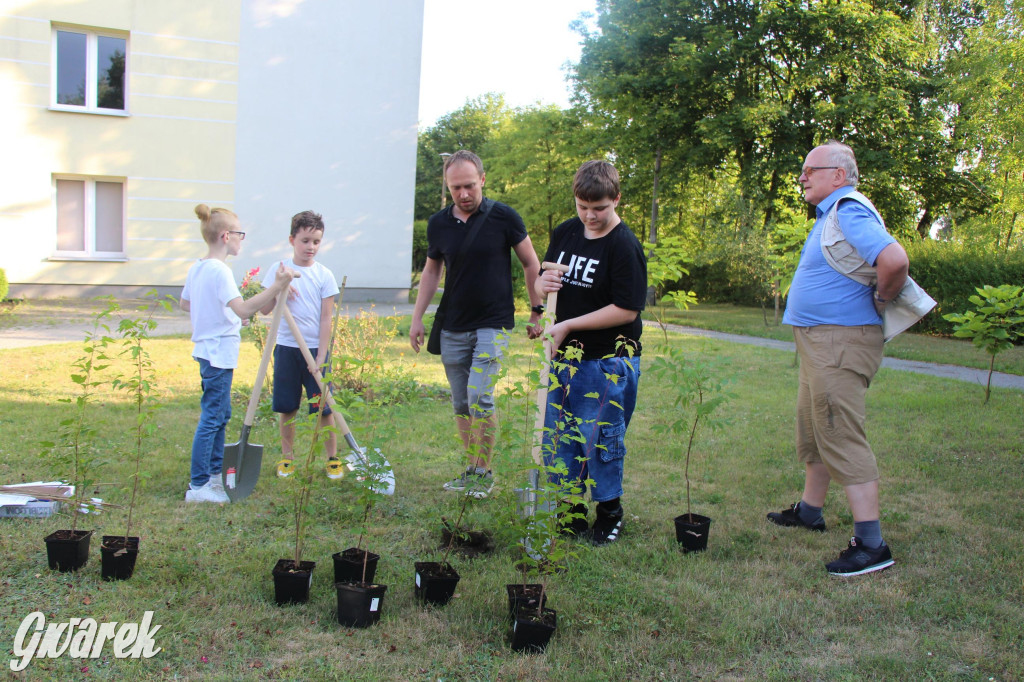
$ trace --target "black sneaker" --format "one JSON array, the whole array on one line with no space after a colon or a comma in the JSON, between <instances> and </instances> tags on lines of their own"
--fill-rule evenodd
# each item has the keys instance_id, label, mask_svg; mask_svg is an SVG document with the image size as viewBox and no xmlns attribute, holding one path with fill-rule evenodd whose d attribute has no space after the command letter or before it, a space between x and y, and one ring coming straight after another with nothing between
<instances>
[{"instance_id":1,"label":"black sneaker","mask_svg":"<svg viewBox=\"0 0 1024 682\"><path fill-rule=\"evenodd\" d=\"M579 537L585 535L588 530L588 519L587 521L588 507L586 504L577 504L571 508L570 513L582 515L571 519L565 524L560 526L560 533L569 537Z\"/></svg>"},{"instance_id":2,"label":"black sneaker","mask_svg":"<svg viewBox=\"0 0 1024 682\"><path fill-rule=\"evenodd\" d=\"M448 482L444 483L443 489L448 491L461 492L465 490L468 483L476 478L476 474L475 469L470 469Z\"/></svg>"},{"instance_id":3,"label":"black sneaker","mask_svg":"<svg viewBox=\"0 0 1024 682\"><path fill-rule=\"evenodd\" d=\"M842 551L838 559L825 565L831 575L843 577L852 577L886 569L895 564L888 545L884 543L876 549L872 549L862 546L859 538L853 537L850 541L848 548Z\"/></svg>"},{"instance_id":4,"label":"black sneaker","mask_svg":"<svg viewBox=\"0 0 1024 682\"><path fill-rule=\"evenodd\" d=\"M797 510L798 503L794 503L791 507L780 512L772 512L767 514L767 519L775 524L786 527L800 527L819 532L826 532L826 526L823 519L813 524L807 524L801 518Z\"/></svg>"},{"instance_id":5,"label":"black sneaker","mask_svg":"<svg viewBox=\"0 0 1024 682\"><path fill-rule=\"evenodd\" d=\"M620 504L617 510L610 512L604 510L598 505L596 518L592 529L590 538L593 545L598 546L609 544L616 541L622 532L624 512Z\"/></svg>"}]
</instances>

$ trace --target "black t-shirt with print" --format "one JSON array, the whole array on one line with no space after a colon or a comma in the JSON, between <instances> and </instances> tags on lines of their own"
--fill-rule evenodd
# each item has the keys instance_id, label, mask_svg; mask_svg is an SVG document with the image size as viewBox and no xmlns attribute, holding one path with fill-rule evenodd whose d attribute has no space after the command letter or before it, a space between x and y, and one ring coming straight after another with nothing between
<instances>
[{"instance_id":1,"label":"black t-shirt with print","mask_svg":"<svg viewBox=\"0 0 1024 682\"><path fill-rule=\"evenodd\" d=\"M561 223L554 231L544 260L569 265L571 270L562 277L563 288L558 291L556 321L577 317L613 304L625 309L638 311L636 319L623 325L605 329L581 331L570 334L563 346L574 340L582 344L584 359L596 359L616 354L616 339L621 336L635 342L636 351L633 355L640 355L642 324L639 312L643 310L646 301L647 273L646 261L641 244L625 223L621 222L607 234L597 239L586 239L583 222L577 217Z\"/></svg>"},{"instance_id":2,"label":"black t-shirt with print","mask_svg":"<svg viewBox=\"0 0 1024 682\"><path fill-rule=\"evenodd\" d=\"M462 332L485 328L512 329L514 325L514 305L511 272L511 249L527 237L525 225L516 211L505 204L484 198L478 210L465 222L455 218L452 205L430 216L427 227L428 257L444 261L446 269L444 286L447 308L444 330ZM458 257L457 267L453 270L452 262L459 253L465 238L475 222L481 220L488 206L494 204L487 219L465 252Z\"/></svg>"}]
</instances>

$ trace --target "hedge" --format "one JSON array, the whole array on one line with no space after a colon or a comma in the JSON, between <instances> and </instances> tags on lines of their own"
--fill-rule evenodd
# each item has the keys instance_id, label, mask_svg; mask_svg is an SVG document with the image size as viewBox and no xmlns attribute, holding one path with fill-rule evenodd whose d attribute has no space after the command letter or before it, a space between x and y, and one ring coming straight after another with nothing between
<instances>
[{"instance_id":1,"label":"hedge","mask_svg":"<svg viewBox=\"0 0 1024 682\"><path fill-rule=\"evenodd\" d=\"M954 325L942 318L945 313L965 313L971 306L968 299L980 285L1024 284L1024 250L1018 249L1007 251L929 239L905 244L910 262L910 274L937 302L936 308L915 325L914 332L952 335ZM687 266L691 274L680 282L680 287L694 290L700 301L712 303L730 303L757 307L770 298L770 291L762 267L751 262L760 258L756 248L734 245L727 256L707 263Z\"/></svg>"},{"instance_id":2,"label":"hedge","mask_svg":"<svg viewBox=\"0 0 1024 682\"><path fill-rule=\"evenodd\" d=\"M914 331L951 335L955 325L943 319L943 315L950 313L963 313L972 308L967 298L976 293L976 288L986 285L1024 284L1024 250L1018 249L1010 251L987 249L955 243L926 240L907 245L906 249L910 260L910 274L937 302L936 308L915 325Z\"/></svg>"}]
</instances>

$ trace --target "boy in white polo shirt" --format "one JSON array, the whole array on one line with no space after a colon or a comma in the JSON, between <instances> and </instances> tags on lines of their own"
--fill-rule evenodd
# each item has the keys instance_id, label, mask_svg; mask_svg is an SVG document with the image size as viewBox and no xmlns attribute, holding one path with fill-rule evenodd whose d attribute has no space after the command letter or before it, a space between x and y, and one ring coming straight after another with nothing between
<instances>
[{"instance_id":1,"label":"boy in white polo shirt","mask_svg":"<svg viewBox=\"0 0 1024 682\"><path fill-rule=\"evenodd\" d=\"M339 292L335 276L328 268L315 261L325 230L322 216L312 211L304 211L292 217L289 241L293 248L293 259L281 263L301 274L301 278L294 280L287 304L306 344L315 358L316 366L322 369L328 361L331 329L335 299ZM274 353L273 411L280 414L282 458L277 464L276 470L279 477L289 477L293 472L295 426L293 420L300 407L302 390L305 386L310 415L319 410L320 389L288 325L279 326ZM328 456L326 471L328 478L339 479L343 476L343 464L337 457L337 435L331 430L324 445ZM330 408L324 405L321 426L330 426L333 422ZM273 274L279 266L276 262L263 280L264 287L273 282ZM263 313L268 314L274 309L272 303L263 308Z\"/></svg>"}]
</instances>

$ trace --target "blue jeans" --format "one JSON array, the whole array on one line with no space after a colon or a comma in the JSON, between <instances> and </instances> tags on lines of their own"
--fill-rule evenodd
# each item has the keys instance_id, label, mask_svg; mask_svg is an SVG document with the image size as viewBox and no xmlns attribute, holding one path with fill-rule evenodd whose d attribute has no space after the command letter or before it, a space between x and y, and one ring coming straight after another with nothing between
<instances>
[{"instance_id":1,"label":"blue jeans","mask_svg":"<svg viewBox=\"0 0 1024 682\"><path fill-rule=\"evenodd\" d=\"M234 369L223 369L214 367L204 358L194 358L199 364L202 388L201 411L192 446L191 461L191 484L194 489L206 484L212 476L221 474L224 451L226 427L231 417L231 389Z\"/></svg>"},{"instance_id":2,"label":"blue jeans","mask_svg":"<svg viewBox=\"0 0 1024 682\"><path fill-rule=\"evenodd\" d=\"M596 360L585 360L574 363L576 370L570 379L570 367L564 367L557 374L557 385L550 390L547 401L543 450L546 463L550 463L552 454L566 465L569 480L593 480L592 500L599 503L622 497L623 462L626 452L624 437L635 408L640 368L640 358L613 357ZM581 443L573 436L583 438ZM609 376L618 377L614 382Z\"/></svg>"}]
</instances>

